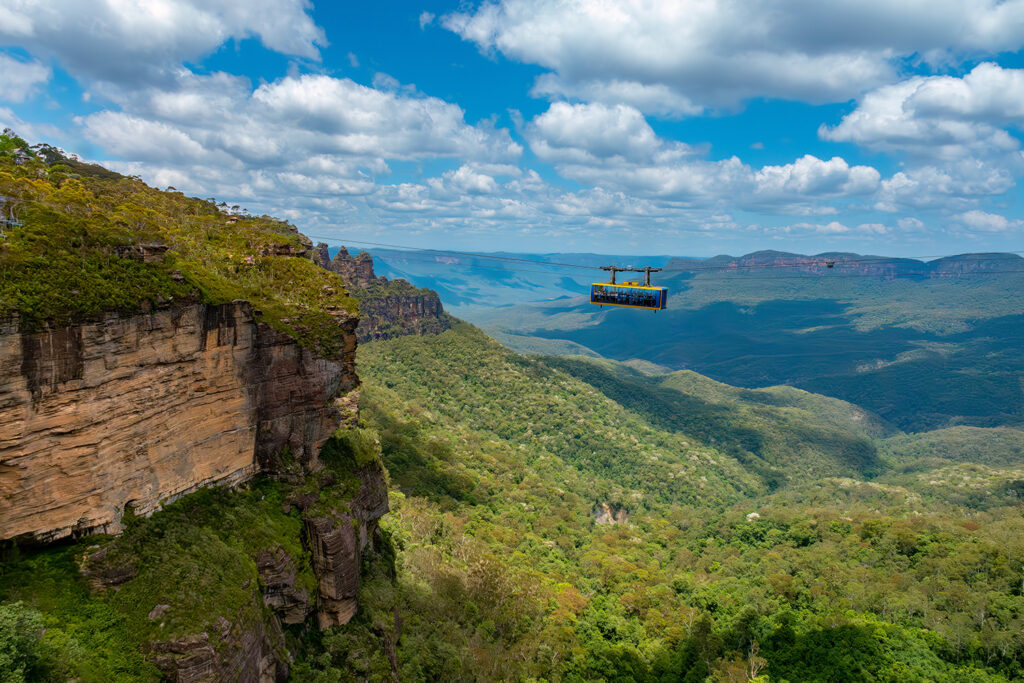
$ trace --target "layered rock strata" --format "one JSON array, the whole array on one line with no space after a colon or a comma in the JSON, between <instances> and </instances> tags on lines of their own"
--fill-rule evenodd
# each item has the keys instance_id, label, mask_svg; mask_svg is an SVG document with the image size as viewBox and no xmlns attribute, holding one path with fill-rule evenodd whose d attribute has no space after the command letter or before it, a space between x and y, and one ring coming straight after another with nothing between
<instances>
[{"instance_id":1,"label":"layered rock strata","mask_svg":"<svg viewBox=\"0 0 1024 683\"><path fill-rule=\"evenodd\" d=\"M221 616L217 620L211 633L203 632L193 636L167 641L151 642L147 648L147 656L168 680L178 683L218 683L224 681L263 683L282 683L287 680L289 668L284 635L277 620L250 620L239 614L233 622Z\"/></svg>"},{"instance_id":2,"label":"layered rock strata","mask_svg":"<svg viewBox=\"0 0 1024 683\"><path fill-rule=\"evenodd\" d=\"M328 514L306 515L304 521L312 558L314 572L318 579L317 622L320 629L346 624L356 614L362 556L368 546L372 547L379 519L388 511L387 491L383 473L379 464L371 464L357 472L361 483L358 493L348 504L348 511L331 510Z\"/></svg>"},{"instance_id":3,"label":"layered rock strata","mask_svg":"<svg viewBox=\"0 0 1024 683\"><path fill-rule=\"evenodd\" d=\"M20 333L16 320L0 324L0 539L23 536L46 540L94 532L118 532L125 508L147 515L165 502L209 484L232 484L244 481L261 469L273 471L287 464L313 468L320 448L343 420L342 407L351 412L355 406L336 400L354 389L359 381L354 370L356 316L336 311L344 351L336 359L321 358L286 335L256 321L250 305L242 301L221 305L188 304L127 318L111 314L102 321L27 334Z\"/></svg>"},{"instance_id":4,"label":"layered rock strata","mask_svg":"<svg viewBox=\"0 0 1024 683\"><path fill-rule=\"evenodd\" d=\"M339 274L345 282L350 293L360 302L360 319L356 334L359 342L387 339L405 335L438 334L451 328L451 319L443 310L439 295L432 290L418 288L401 279L389 281L385 276L375 276L372 257L366 251L353 256L342 246L333 259L329 259L328 246L324 243L318 243L313 253L312 260L322 267Z\"/></svg>"},{"instance_id":5,"label":"layered rock strata","mask_svg":"<svg viewBox=\"0 0 1024 683\"><path fill-rule=\"evenodd\" d=\"M360 300L361 321L356 333L361 343L381 339L388 339L405 335L417 335L438 334L451 328L451 319L443 310L441 302L437 294L431 291L428 295L400 295Z\"/></svg>"},{"instance_id":6,"label":"layered rock strata","mask_svg":"<svg viewBox=\"0 0 1024 683\"><path fill-rule=\"evenodd\" d=\"M285 624L299 624L304 622L313 609L308 592L296 585L297 577L297 570L295 562L280 546L275 549L261 552L256 557L257 567L260 577L264 604L273 610Z\"/></svg>"}]
</instances>

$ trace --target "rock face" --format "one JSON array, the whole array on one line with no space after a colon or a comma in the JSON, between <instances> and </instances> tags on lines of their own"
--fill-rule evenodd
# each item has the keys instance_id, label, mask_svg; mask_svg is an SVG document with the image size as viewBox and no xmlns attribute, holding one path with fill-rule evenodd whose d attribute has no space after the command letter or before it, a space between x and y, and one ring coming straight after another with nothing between
<instances>
[{"instance_id":1,"label":"rock face","mask_svg":"<svg viewBox=\"0 0 1024 683\"><path fill-rule=\"evenodd\" d=\"M627 524L629 520L629 512L623 508L617 508L606 502L602 502L596 506L594 512L595 524L602 525L606 525Z\"/></svg>"},{"instance_id":2,"label":"rock face","mask_svg":"<svg viewBox=\"0 0 1024 683\"><path fill-rule=\"evenodd\" d=\"M439 296L433 291L426 295L413 294L360 299L360 308L361 320L356 332L359 342L365 342L407 335L439 334L451 327L450 317L444 314Z\"/></svg>"},{"instance_id":3,"label":"rock face","mask_svg":"<svg viewBox=\"0 0 1024 683\"><path fill-rule=\"evenodd\" d=\"M332 511L328 514L309 515L304 518L307 536L311 552L314 571L318 579L317 622L320 629L346 624L356 614L362 554L373 543L378 521L388 510L387 492L383 472L379 465L373 464L365 467L357 473L362 484L357 494L349 503L349 512Z\"/></svg>"},{"instance_id":4,"label":"rock face","mask_svg":"<svg viewBox=\"0 0 1024 683\"><path fill-rule=\"evenodd\" d=\"M0 539L26 535L40 541L93 532L117 532L126 506L136 514L149 514L165 501L213 483L232 484L247 480L259 469L275 471L288 464L313 467L321 446L342 421L342 398L359 383L354 370L356 317L339 310L336 315L345 347L339 358L323 359L256 319L246 301L221 305L188 304L131 317L108 316L100 322L53 329L37 334L21 334L16 320L0 324ZM290 463L279 462L282 452Z\"/></svg>"},{"instance_id":5,"label":"rock face","mask_svg":"<svg viewBox=\"0 0 1024 683\"><path fill-rule=\"evenodd\" d=\"M294 561L282 548L278 547L273 550L260 552L256 557L257 567L263 589L264 604L273 609L284 624L299 624L305 621L312 609L310 597L306 591L296 586L297 570Z\"/></svg>"},{"instance_id":6,"label":"rock face","mask_svg":"<svg viewBox=\"0 0 1024 683\"><path fill-rule=\"evenodd\" d=\"M374 273L372 257L367 252L361 252L355 257L351 256L343 245L328 266L328 268L339 274L350 286L361 288L367 288L377 279ZM322 242L317 245L319 249Z\"/></svg>"},{"instance_id":7,"label":"rock face","mask_svg":"<svg viewBox=\"0 0 1024 683\"><path fill-rule=\"evenodd\" d=\"M315 263L340 275L346 283L349 291L360 303L360 322L356 332L358 341L363 342L409 335L438 334L451 328L451 318L445 314L438 294L432 290L417 288L401 278L390 282L386 277L374 275L373 258L364 251L354 257L342 246L332 261L328 258L328 246L324 243L318 243L312 257Z\"/></svg>"},{"instance_id":8,"label":"rock face","mask_svg":"<svg viewBox=\"0 0 1024 683\"><path fill-rule=\"evenodd\" d=\"M170 641L158 641L149 644L147 656L164 674L168 680L178 683L217 683L223 681L232 681L260 683L275 683L287 680L289 669L286 656L284 635L276 620L265 621L259 620L244 626L241 619L233 622L221 616L212 635L204 632L197 635Z\"/></svg>"}]
</instances>

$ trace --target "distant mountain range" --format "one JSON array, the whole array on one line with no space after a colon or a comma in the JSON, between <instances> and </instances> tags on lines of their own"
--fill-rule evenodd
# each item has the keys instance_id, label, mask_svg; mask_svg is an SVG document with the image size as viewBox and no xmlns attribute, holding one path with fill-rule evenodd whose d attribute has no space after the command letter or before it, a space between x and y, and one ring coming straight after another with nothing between
<instances>
[{"instance_id":1,"label":"distant mountain range","mask_svg":"<svg viewBox=\"0 0 1024 683\"><path fill-rule=\"evenodd\" d=\"M728 384L750 387L786 384L851 401L911 432L964 424L984 426L1013 425L1024 423L1024 259L1013 253L965 254L926 261L838 252L805 255L774 251L708 258L579 254L513 254L473 255L373 250L379 272L437 290L449 312L477 324L511 348L532 353L597 355L623 361L638 359L674 370L691 369ZM669 308L656 315L642 311L601 309L588 303L589 282L605 280L606 273L592 268L609 263L662 266L654 281L670 288Z\"/></svg>"},{"instance_id":2,"label":"distant mountain range","mask_svg":"<svg viewBox=\"0 0 1024 683\"><path fill-rule=\"evenodd\" d=\"M907 258L864 255L846 252L828 252L810 256L792 253L767 250L736 257L723 255L705 259L683 258L672 257L665 265L665 271L707 272L711 270L738 271L794 271L818 273L853 273L881 277L919 276L924 277L945 277L978 272L995 273L1009 270L1024 271L1024 258L1014 253L975 253L950 256L927 261Z\"/></svg>"}]
</instances>

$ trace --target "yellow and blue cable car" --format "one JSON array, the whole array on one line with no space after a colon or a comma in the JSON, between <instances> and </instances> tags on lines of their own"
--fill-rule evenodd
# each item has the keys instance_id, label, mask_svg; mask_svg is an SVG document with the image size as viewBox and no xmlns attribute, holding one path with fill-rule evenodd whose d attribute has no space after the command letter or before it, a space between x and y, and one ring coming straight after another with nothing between
<instances>
[{"instance_id":1,"label":"yellow and blue cable car","mask_svg":"<svg viewBox=\"0 0 1024 683\"><path fill-rule=\"evenodd\" d=\"M635 308L656 311L665 309L669 292L666 287L651 286L650 281L650 273L660 271L660 268L622 268L615 266L606 266L601 269L611 271L611 278L609 282L596 282L591 284L591 303L603 306L614 306ZM629 281L622 283L616 283L616 274L621 271L644 272L646 275L644 285L634 281Z\"/></svg>"}]
</instances>

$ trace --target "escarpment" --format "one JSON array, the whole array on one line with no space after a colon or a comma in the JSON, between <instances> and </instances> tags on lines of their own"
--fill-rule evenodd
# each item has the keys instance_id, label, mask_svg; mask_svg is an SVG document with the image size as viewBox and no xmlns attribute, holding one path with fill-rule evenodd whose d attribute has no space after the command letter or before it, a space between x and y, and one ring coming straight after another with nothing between
<instances>
[{"instance_id":1,"label":"escarpment","mask_svg":"<svg viewBox=\"0 0 1024 683\"><path fill-rule=\"evenodd\" d=\"M322 628L345 624L354 615L364 555L374 548L378 519L388 511L387 488L375 440L353 460L340 444L357 433L359 392L355 364L359 315L340 277L313 265L312 243L293 226L270 217L230 214L213 202L153 189L134 179L53 162L33 153L16 162L0 153L0 195L18 198L21 215L0 247L0 539L15 539L7 548L105 532L116 537L84 540L75 551L74 576L97 596L132 595L139 599L120 605L147 660L172 681L284 680L290 658L281 626L314 622Z\"/></svg>"},{"instance_id":2,"label":"escarpment","mask_svg":"<svg viewBox=\"0 0 1024 683\"><path fill-rule=\"evenodd\" d=\"M359 301L361 320L356 332L358 340L362 342L408 335L438 334L451 328L451 319L443 310L439 295L430 289L418 288L403 279L389 280L383 276L376 276L373 269L373 259L366 251L352 256L343 245L332 260L329 256L328 247L325 243L318 243L311 259L318 265L339 274L345 282L350 293Z\"/></svg>"},{"instance_id":3,"label":"escarpment","mask_svg":"<svg viewBox=\"0 0 1024 683\"><path fill-rule=\"evenodd\" d=\"M248 302L221 305L187 304L132 317L110 315L101 321L25 334L13 321L0 328L0 538L28 535L40 541L95 532L117 532L126 507L136 514L149 514L164 502L208 484L242 482L260 470L275 472L281 452L309 466L342 419L341 402L334 400L358 386L354 366L356 316L343 312L337 313L338 333L344 340L339 358L322 358L284 334L256 321Z\"/></svg>"}]
</instances>

